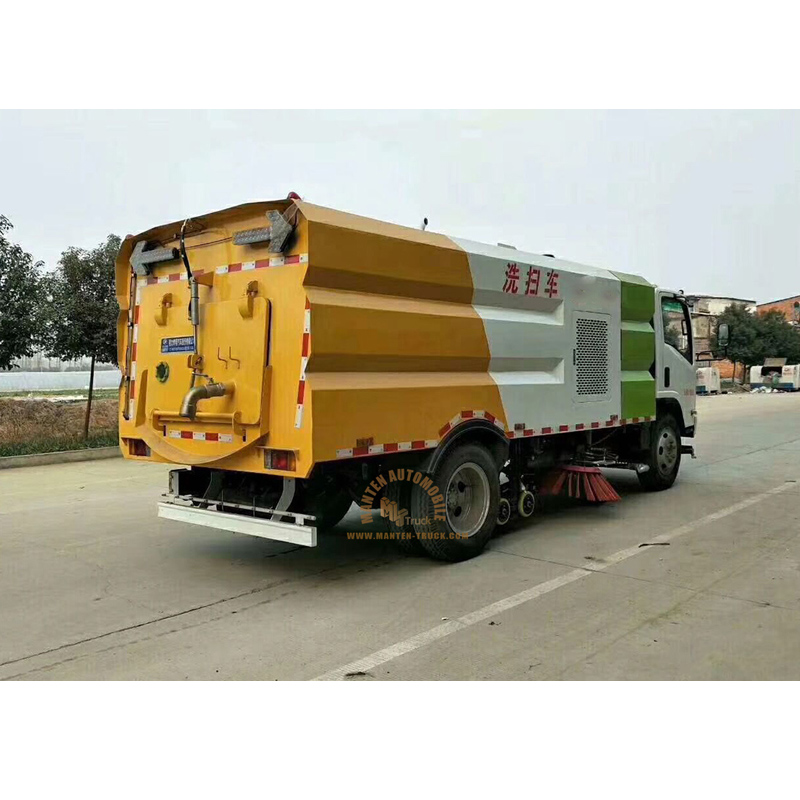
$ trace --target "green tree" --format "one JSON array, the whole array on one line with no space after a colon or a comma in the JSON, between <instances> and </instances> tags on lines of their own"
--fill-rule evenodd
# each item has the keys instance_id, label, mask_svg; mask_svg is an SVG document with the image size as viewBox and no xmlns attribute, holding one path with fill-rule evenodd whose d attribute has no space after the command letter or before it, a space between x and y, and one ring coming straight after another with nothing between
<instances>
[{"instance_id":1,"label":"green tree","mask_svg":"<svg viewBox=\"0 0 800 800\"><path fill-rule=\"evenodd\" d=\"M48 341L50 354L65 359L90 358L90 381L84 427L84 439L88 436L93 390L95 362L116 362L116 323L119 310L115 296L114 265L121 241L118 236L109 235L105 242L90 250L72 247L63 252L57 268L49 283L50 303Z\"/></svg>"},{"instance_id":2,"label":"green tree","mask_svg":"<svg viewBox=\"0 0 800 800\"><path fill-rule=\"evenodd\" d=\"M779 311L771 311L764 314L753 314L748 312L741 306L731 305L718 318L718 325L726 322L729 326L729 344L726 350L727 357L735 363L740 362L744 364L746 377L749 367L761 364L769 357L786 357L790 363L800 363L800 331L789 323Z\"/></svg>"},{"instance_id":3,"label":"green tree","mask_svg":"<svg viewBox=\"0 0 800 800\"><path fill-rule=\"evenodd\" d=\"M762 346L759 336L759 326L758 317L739 305L732 305L727 307L717 320L717 330L720 323L727 323L729 327L729 343L724 354L735 364L740 361L745 367L745 380L747 375L747 368L752 365L762 363L764 358ZM717 355L722 355L721 349L717 347Z\"/></svg>"},{"instance_id":4,"label":"green tree","mask_svg":"<svg viewBox=\"0 0 800 800\"><path fill-rule=\"evenodd\" d=\"M43 307L45 294L42 276L42 262L35 262L30 254L8 240L6 235L13 227L7 218L0 214L0 369L10 369L14 360L24 356L31 356L42 340L44 329Z\"/></svg>"},{"instance_id":5,"label":"green tree","mask_svg":"<svg viewBox=\"0 0 800 800\"><path fill-rule=\"evenodd\" d=\"M789 363L797 363L800 359L800 334L797 329L789 323L780 311L772 310L758 315L759 332L763 348L765 352L765 357L786 357Z\"/></svg>"}]
</instances>

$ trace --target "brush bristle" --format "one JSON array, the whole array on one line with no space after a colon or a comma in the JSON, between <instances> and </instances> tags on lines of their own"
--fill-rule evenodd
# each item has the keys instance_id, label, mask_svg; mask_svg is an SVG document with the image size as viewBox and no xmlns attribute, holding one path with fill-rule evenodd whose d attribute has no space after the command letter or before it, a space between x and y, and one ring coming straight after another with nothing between
<instances>
[{"instance_id":1,"label":"brush bristle","mask_svg":"<svg viewBox=\"0 0 800 800\"><path fill-rule=\"evenodd\" d=\"M575 499L583 498L590 502L615 502L621 499L613 487L597 467L585 467L566 465L552 470L546 477L541 486L541 494L554 496L562 494Z\"/></svg>"}]
</instances>

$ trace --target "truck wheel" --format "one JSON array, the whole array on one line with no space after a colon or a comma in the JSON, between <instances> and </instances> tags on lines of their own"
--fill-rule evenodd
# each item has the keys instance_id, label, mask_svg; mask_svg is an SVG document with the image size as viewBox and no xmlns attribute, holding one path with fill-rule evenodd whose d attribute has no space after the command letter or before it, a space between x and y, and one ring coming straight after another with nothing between
<instances>
[{"instance_id":1,"label":"truck wheel","mask_svg":"<svg viewBox=\"0 0 800 800\"><path fill-rule=\"evenodd\" d=\"M411 494L414 525L420 544L429 555L439 560L455 562L469 559L481 553L491 537L497 522L500 499L499 469L487 450L478 444L466 444L457 447L443 459L431 477L439 492L433 497L416 485ZM433 499L440 496L438 508Z\"/></svg>"},{"instance_id":2,"label":"truck wheel","mask_svg":"<svg viewBox=\"0 0 800 800\"><path fill-rule=\"evenodd\" d=\"M387 516L385 522L388 532L392 534L393 540L400 550L409 555L422 555L424 551L416 535L413 525L409 522L411 505L410 490L411 485L406 482L392 481L387 484L384 494L387 500L396 503L396 508L407 511L402 521L394 520Z\"/></svg>"},{"instance_id":3,"label":"truck wheel","mask_svg":"<svg viewBox=\"0 0 800 800\"><path fill-rule=\"evenodd\" d=\"M319 529L325 529L334 527L343 519L348 512L352 504L352 500L349 494L341 489L341 487L322 494L317 494L308 499L306 508L302 512L314 515L316 519L315 525Z\"/></svg>"},{"instance_id":4,"label":"truck wheel","mask_svg":"<svg viewBox=\"0 0 800 800\"><path fill-rule=\"evenodd\" d=\"M681 439L679 427L674 417L669 413L657 419L652 435L650 447L645 462L650 470L637 474L642 487L650 491L657 491L669 488L675 481L680 467L681 457Z\"/></svg>"}]
</instances>

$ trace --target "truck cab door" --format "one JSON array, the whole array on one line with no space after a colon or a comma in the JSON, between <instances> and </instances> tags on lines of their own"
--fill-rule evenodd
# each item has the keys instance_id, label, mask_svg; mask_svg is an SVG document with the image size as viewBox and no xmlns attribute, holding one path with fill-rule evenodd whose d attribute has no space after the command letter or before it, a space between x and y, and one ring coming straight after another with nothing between
<instances>
[{"instance_id":1,"label":"truck cab door","mask_svg":"<svg viewBox=\"0 0 800 800\"><path fill-rule=\"evenodd\" d=\"M674 399L680 406L685 427L693 427L695 420L696 370L694 366L694 347L690 315L685 299L673 292L659 290L655 319L657 345L656 350L656 375L657 397L661 399Z\"/></svg>"}]
</instances>

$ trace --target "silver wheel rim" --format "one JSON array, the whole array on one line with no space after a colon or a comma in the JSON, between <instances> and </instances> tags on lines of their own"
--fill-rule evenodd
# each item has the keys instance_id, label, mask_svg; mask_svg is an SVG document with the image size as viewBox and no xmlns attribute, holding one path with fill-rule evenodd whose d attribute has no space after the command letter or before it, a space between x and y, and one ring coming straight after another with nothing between
<instances>
[{"instance_id":1,"label":"silver wheel rim","mask_svg":"<svg viewBox=\"0 0 800 800\"><path fill-rule=\"evenodd\" d=\"M453 474L448 484L446 496L446 517L450 529L459 536L470 537L476 534L484 524L489 510L489 482L484 470L474 462L463 463Z\"/></svg>"},{"instance_id":2,"label":"silver wheel rim","mask_svg":"<svg viewBox=\"0 0 800 800\"><path fill-rule=\"evenodd\" d=\"M667 428L662 431L657 444L657 449L656 458L659 471L663 474L669 474L674 467L678 456L678 443L674 432L671 428Z\"/></svg>"}]
</instances>

